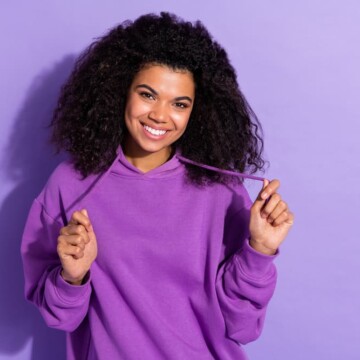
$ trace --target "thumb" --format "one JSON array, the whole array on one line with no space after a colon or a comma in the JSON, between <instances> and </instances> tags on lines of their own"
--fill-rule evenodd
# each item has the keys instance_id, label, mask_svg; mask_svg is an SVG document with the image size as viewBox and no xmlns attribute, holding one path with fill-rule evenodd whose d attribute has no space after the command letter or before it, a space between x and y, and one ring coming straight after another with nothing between
<instances>
[{"instance_id":1,"label":"thumb","mask_svg":"<svg viewBox=\"0 0 360 360\"><path fill-rule=\"evenodd\" d=\"M263 184L262 188L259 193L253 205L256 209L260 210L261 208L267 200L262 198L262 193L263 195L264 190L270 182L269 181L269 180L265 178L263 182Z\"/></svg>"},{"instance_id":2,"label":"thumb","mask_svg":"<svg viewBox=\"0 0 360 360\"><path fill-rule=\"evenodd\" d=\"M79 211L88 218L89 218L88 213L86 209L83 209Z\"/></svg>"},{"instance_id":3,"label":"thumb","mask_svg":"<svg viewBox=\"0 0 360 360\"><path fill-rule=\"evenodd\" d=\"M89 225L87 226L87 230L90 231L94 232L93 231L93 229L88 213L86 209L83 209L79 211L81 212L81 213L86 216L89 220Z\"/></svg>"}]
</instances>

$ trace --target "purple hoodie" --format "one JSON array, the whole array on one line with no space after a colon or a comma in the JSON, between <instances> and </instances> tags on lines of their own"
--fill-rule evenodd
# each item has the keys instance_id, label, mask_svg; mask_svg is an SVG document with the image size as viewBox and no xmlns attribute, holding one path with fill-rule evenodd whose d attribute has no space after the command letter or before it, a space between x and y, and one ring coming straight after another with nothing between
<instances>
[{"instance_id":1,"label":"purple hoodie","mask_svg":"<svg viewBox=\"0 0 360 360\"><path fill-rule=\"evenodd\" d=\"M44 189L33 202L24 231L21 249L24 265L26 298L38 307L48 326L66 331L68 359L95 359L198 360L219 359L224 360L247 359L241 345L257 339L262 330L266 308L275 288L276 270L273 261L276 256L262 255L249 246L249 219L252 202L244 186L215 184L200 188L187 181L184 162L188 161L177 154L164 164L144 174L129 163L119 147L119 154L109 169L100 176L91 175L83 180L68 161L60 164L50 177ZM64 281L60 275L61 266L56 249L60 228L66 225L73 212L86 207L97 237L98 255L90 270L88 279L84 285L74 286Z\"/></svg>"}]
</instances>

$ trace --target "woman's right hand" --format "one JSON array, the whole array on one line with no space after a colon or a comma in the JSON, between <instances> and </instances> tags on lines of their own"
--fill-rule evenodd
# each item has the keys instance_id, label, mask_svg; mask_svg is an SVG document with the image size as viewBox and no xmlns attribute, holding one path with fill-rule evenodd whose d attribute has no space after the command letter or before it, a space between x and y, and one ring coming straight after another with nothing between
<instances>
[{"instance_id":1,"label":"woman's right hand","mask_svg":"<svg viewBox=\"0 0 360 360\"><path fill-rule=\"evenodd\" d=\"M87 212L84 208L83 210L74 212L67 226L61 228L58 240L57 250L62 266L62 270L61 275L64 280L74 285L81 285L82 281L88 272L97 255L97 243L95 234Z\"/></svg>"}]
</instances>

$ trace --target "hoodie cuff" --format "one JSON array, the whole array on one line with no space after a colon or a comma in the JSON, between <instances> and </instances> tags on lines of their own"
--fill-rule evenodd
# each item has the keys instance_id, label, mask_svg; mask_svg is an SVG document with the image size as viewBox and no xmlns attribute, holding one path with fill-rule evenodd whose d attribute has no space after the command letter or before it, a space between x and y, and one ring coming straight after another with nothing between
<instances>
[{"instance_id":1,"label":"hoodie cuff","mask_svg":"<svg viewBox=\"0 0 360 360\"><path fill-rule=\"evenodd\" d=\"M244 273L246 275L250 278L257 279L262 279L265 277L269 277L273 276L276 270L273 262L276 257L280 254L278 249L274 255L269 255L263 254L257 251L251 247L249 243L249 239L245 239L242 249L238 252L236 258Z\"/></svg>"},{"instance_id":2,"label":"hoodie cuff","mask_svg":"<svg viewBox=\"0 0 360 360\"><path fill-rule=\"evenodd\" d=\"M82 285L72 285L64 280L61 275L61 269L62 271L61 265L54 273L54 278L55 290L57 294L60 299L67 303L75 303L80 301L83 299L88 299L90 295L91 291L91 276L90 271L86 276Z\"/></svg>"}]
</instances>

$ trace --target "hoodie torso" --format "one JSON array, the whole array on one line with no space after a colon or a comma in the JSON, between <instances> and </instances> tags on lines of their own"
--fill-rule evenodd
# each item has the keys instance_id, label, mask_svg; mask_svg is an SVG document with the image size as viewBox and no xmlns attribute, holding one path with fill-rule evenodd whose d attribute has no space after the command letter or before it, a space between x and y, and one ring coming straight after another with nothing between
<instances>
[{"instance_id":1,"label":"hoodie torso","mask_svg":"<svg viewBox=\"0 0 360 360\"><path fill-rule=\"evenodd\" d=\"M275 271L272 265L272 258L255 253L248 245L248 231L250 199L243 185L232 186L219 184L201 187L192 184L186 179L184 162L176 155L164 164L144 174L128 162L121 149L119 155L107 172L101 176L90 176L83 181L69 163L62 164L54 172L45 188L33 205L32 216L38 216L45 212L48 218L42 226L48 227L47 233L54 234L65 224L75 210L87 209L97 237L98 255L91 268L90 278L86 284L78 287L65 283L59 275L60 265L56 258L56 237L52 235L38 241L47 242L46 248L51 262L41 264L47 274L42 285L48 307L54 306L51 320L59 327L72 332L68 337L68 358L78 359L246 359L245 354L236 341L246 343L260 331L257 323L250 325L255 311L245 309L249 302L243 300L241 277L248 278L245 268L254 265L251 276L257 276L261 284L264 304L270 299L275 283ZM34 262L29 247L31 224L28 220L23 242L25 265ZM70 310L55 313L62 298ZM38 291L30 279L28 285L28 294ZM246 333L238 338L230 336L233 331ZM258 283L254 288L244 290L255 294ZM264 311L256 313L263 320ZM243 317L242 329L237 329ZM245 318L243 313L249 313L250 319Z\"/></svg>"}]
</instances>

